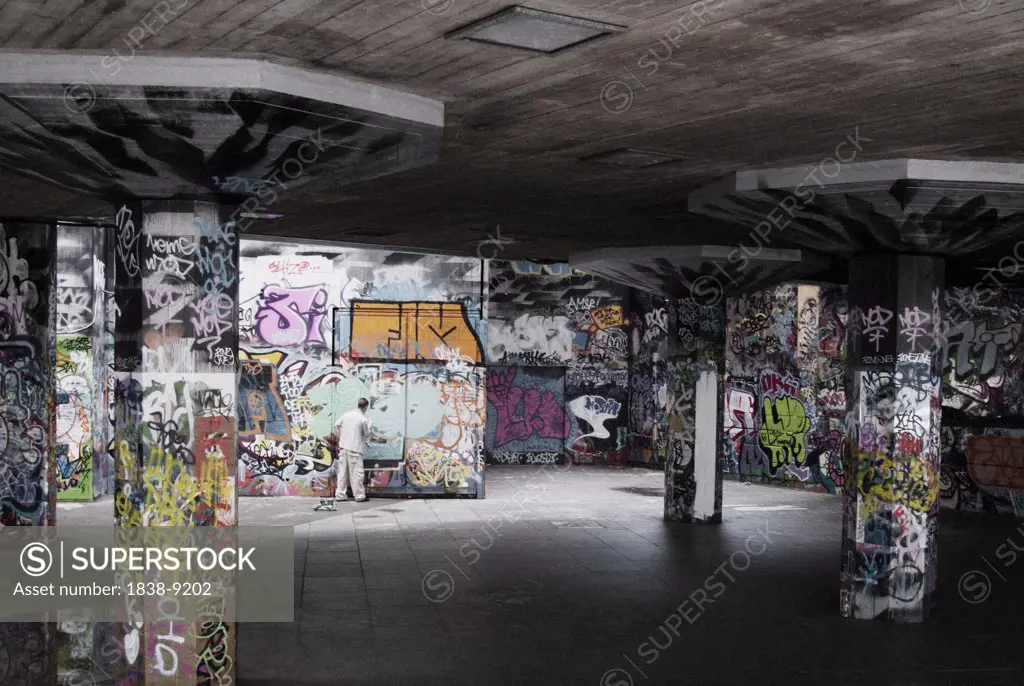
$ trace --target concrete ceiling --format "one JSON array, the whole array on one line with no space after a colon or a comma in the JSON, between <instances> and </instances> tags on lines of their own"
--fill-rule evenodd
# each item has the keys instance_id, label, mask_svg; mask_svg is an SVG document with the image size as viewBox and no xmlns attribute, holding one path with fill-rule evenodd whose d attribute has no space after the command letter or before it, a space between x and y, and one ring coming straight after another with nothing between
<instances>
[{"instance_id":1,"label":"concrete ceiling","mask_svg":"<svg viewBox=\"0 0 1024 686\"><path fill-rule=\"evenodd\" d=\"M1024 160L1019 85L1024 74L1024 8L1012 0L868 0L857 2L814 0L708 0L696 6L674 0L574 0L526 3L530 7L626 26L625 31L552 56L444 37L448 32L509 6L495 0L167 0L160 2L125 0L8 0L0 6L0 44L6 49L95 50L98 77L132 54L137 37L145 54L258 55L366 78L447 103L441 164L343 186L296 189L270 208L285 218L254 224L255 233L409 246L473 253L499 225L507 242L496 256L564 259L579 251L622 245L729 244L741 240L750 229L722 219L698 217L687 210L688 192L731 172L764 166L817 165L850 135L864 140L856 161L901 158ZM0 215L11 217L110 216L106 202L3 171ZM674 153L682 159L646 169L624 168L579 159L625 146Z\"/></svg>"}]
</instances>

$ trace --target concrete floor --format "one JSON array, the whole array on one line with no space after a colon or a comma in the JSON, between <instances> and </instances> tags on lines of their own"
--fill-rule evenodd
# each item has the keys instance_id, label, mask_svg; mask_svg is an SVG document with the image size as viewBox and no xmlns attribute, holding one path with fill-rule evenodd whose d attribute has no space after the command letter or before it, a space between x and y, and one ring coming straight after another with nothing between
<instances>
[{"instance_id":1,"label":"concrete floor","mask_svg":"<svg viewBox=\"0 0 1024 686\"><path fill-rule=\"evenodd\" d=\"M1021 656L1024 562L1003 568L994 551L1009 538L1024 547L1016 520L944 512L940 522L937 609L925 625L901 625L842 619L839 615L840 498L812 493L726 482L723 525L668 524L662 521L662 474L645 470L573 467L559 474L553 467L488 467L488 497L483 500L379 500L342 506L340 513L311 513L315 500L295 498L242 499L239 512L242 524L294 524L296 528L296 612L294 624L238 624L238 683L243 686L281 684L558 684L629 686L633 684L1024 684L1024 661ZM957 592L961 576L972 570L986 571L993 582L986 602L968 603ZM61 509L60 522L70 524L108 515L111 508L101 503ZM982 557L998 566L1005 582L986 567ZM488 519L501 536L484 529Z\"/></svg>"}]
</instances>

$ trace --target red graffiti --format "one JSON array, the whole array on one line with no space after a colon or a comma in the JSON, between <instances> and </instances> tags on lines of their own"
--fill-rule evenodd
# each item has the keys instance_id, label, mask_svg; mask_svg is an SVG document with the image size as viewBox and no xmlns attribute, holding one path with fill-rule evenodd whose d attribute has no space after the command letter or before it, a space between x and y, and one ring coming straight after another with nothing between
<instances>
[{"instance_id":1,"label":"red graffiti","mask_svg":"<svg viewBox=\"0 0 1024 686\"><path fill-rule=\"evenodd\" d=\"M534 435L545 438L551 438L563 440L570 434L570 420L551 391L542 392L537 389L526 389L513 385L518 369L514 366L504 373L498 372L487 376L487 399L496 409L496 428L494 446L498 447L511 441L526 439Z\"/></svg>"},{"instance_id":2,"label":"red graffiti","mask_svg":"<svg viewBox=\"0 0 1024 686\"><path fill-rule=\"evenodd\" d=\"M923 440L909 433L899 433L897 436L897 453L907 455L920 455L923 449Z\"/></svg>"},{"instance_id":3,"label":"red graffiti","mask_svg":"<svg viewBox=\"0 0 1024 686\"><path fill-rule=\"evenodd\" d=\"M1024 437L1012 436L979 435L967 437L967 459L968 473L976 484L983 486L1012 489L1024 489Z\"/></svg>"},{"instance_id":4,"label":"red graffiti","mask_svg":"<svg viewBox=\"0 0 1024 686\"><path fill-rule=\"evenodd\" d=\"M288 258L277 260L272 260L269 264L268 268L270 272L290 276L302 275L307 273L313 271L314 267L309 260L292 260Z\"/></svg>"},{"instance_id":5,"label":"red graffiti","mask_svg":"<svg viewBox=\"0 0 1024 686\"><path fill-rule=\"evenodd\" d=\"M788 395L794 397L798 397L798 383L788 376L784 378L783 376L773 371L763 371L761 375L760 384L762 395L769 396L773 396Z\"/></svg>"}]
</instances>

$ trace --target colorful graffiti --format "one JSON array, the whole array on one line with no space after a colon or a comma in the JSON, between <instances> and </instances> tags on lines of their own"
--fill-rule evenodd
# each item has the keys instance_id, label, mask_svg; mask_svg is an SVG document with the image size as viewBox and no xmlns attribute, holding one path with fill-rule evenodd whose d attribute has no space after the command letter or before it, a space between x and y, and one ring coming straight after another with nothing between
<instances>
[{"instance_id":1,"label":"colorful graffiti","mask_svg":"<svg viewBox=\"0 0 1024 686\"><path fill-rule=\"evenodd\" d=\"M49 450L55 429L54 412L54 336L50 319L50 279L52 266L40 260L55 253L55 236L50 228L37 226L0 224L0 391L4 399L0 411L0 524L7 526L52 524L55 517L54 460Z\"/></svg>"},{"instance_id":2,"label":"colorful graffiti","mask_svg":"<svg viewBox=\"0 0 1024 686\"><path fill-rule=\"evenodd\" d=\"M480 261L377 251L344 250L312 256L298 253L296 246L244 243L239 317L240 353L239 402L239 491L245 495L332 495L336 447L332 433L333 423L364 396L371 404L367 414L375 426L373 440L366 447L365 462L371 489L381 493L483 493L483 437L486 412L480 316Z\"/></svg>"},{"instance_id":3,"label":"colorful graffiti","mask_svg":"<svg viewBox=\"0 0 1024 686\"><path fill-rule=\"evenodd\" d=\"M820 349L818 338L820 293L817 287L783 285L771 290L727 300L727 321L725 361L726 373L723 434L726 472L741 478L793 483L819 488L820 472L809 467L808 443L816 416L813 389L819 367Z\"/></svg>"},{"instance_id":4,"label":"colorful graffiti","mask_svg":"<svg viewBox=\"0 0 1024 686\"><path fill-rule=\"evenodd\" d=\"M628 314L628 290L560 265L492 262L486 359L489 364L487 387L496 421L488 420L488 454L564 452L576 463L625 463L630 448L629 429L629 365L631 320ZM530 388L536 388L544 402L544 414L556 422L557 429L543 428L544 435L519 438L506 446L502 440L512 434L498 434L498 429L513 425L520 409L508 403L526 397ZM524 385L524 396L500 396L511 368ZM531 406L523 405L522 412L533 413L533 394L529 394ZM568 432L558 439L563 426Z\"/></svg>"},{"instance_id":5,"label":"colorful graffiti","mask_svg":"<svg viewBox=\"0 0 1024 686\"><path fill-rule=\"evenodd\" d=\"M936 528L942 482L940 476L941 361L921 348L932 344L941 318L939 289L924 290L912 276L900 280L899 290L883 292L876 276L896 270L920 274L921 280L935 277L935 259L924 257L864 258L863 269L850 269L858 301L851 304L851 320L858 328L850 336L851 367L846 428L849 450L844 497L844 526L841 611L844 616L921 621L936 580Z\"/></svg>"},{"instance_id":6,"label":"colorful graffiti","mask_svg":"<svg viewBox=\"0 0 1024 686\"><path fill-rule=\"evenodd\" d=\"M64 500L93 500L94 419L93 413L95 406L93 391L95 381L93 373L93 342L89 337L77 335L58 335L56 373L57 395L56 430L56 466L58 498Z\"/></svg>"},{"instance_id":7,"label":"colorful graffiti","mask_svg":"<svg viewBox=\"0 0 1024 686\"><path fill-rule=\"evenodd\" d=\"M103 253L104 231L95 228L63 226L58 227L56 311L57 351L56 365L57 381L57 413L56 448L58 500L89 500L113 491L112 462L106 453L106 407L105 403L106 371L104 332L106 313Z\"/></svg>"},{"instance_id":8,"label":"colorful graffiti","mask_svg":"<svg viewBox=\"0 0 1024 686\"><path fill-rule=\"evenodd\" d=\"M51 286L55 279L53 259L56 253L56 230L49 226L0 223L0 401L0 526L51 526L56 524L56 484L54 445L55 421L55 311ZM3 657L2 680L6 683L55 683L57 675L51 647L55 640L53 625L17 623L5 623L0 631L0 653Z\"/></svg>"},{"instance_id":9,"label":"colorful graffiti","mask_svg":"<svg viewBox=\"0 0 1024 686\"><path fill-rule=\"evenodd\" d=\"M561 371L547 368L522 368L513 366L508 368L492 367L487 371L486 384L488 404L486 446L489 453L499 450L506 454L519 453L552 452L561 453L570 432L570 419L565 410L564 379Z\"/></svg>"},{"instance_id":10,"label":"colorful graffiti","mask_svg":"<svg viewBox=\"0 0 1024 686\"><path fill-rule=\"evenodd\" d=\"M799 398L798 383L791 377L783 377L774 371L763 371L760 380L761 419L758 434L761 446L768 458L769 471L774 474L784 467L791 471L800 470L806 466L806 434L811 425L803 405ZM802 480L809 478L805 474Z\"/></svg>"},{"instance_id":11,"label":"colorful graffiti","mask_svg":"<svg viewBox=\"0 0 1024 686\"><path fill-rule=\"evenodd\" d=\"M144 215L140 208L122 207L117 213L113 235L112 313L107 319L113 341L112 370L108 378L111 438L108 448L115 460L115 519L120 526L221 527L237 525L236 497L238 265L235 227L216 222L216 207L196 202L188 212ZM212 611L204 625L182 622L161 603L159 616L144 625L123 624L117 626L118 678L127 683L234 683L233 645L221 639L233 632L233 624L222 622L223 612Z\"/></svg>"},{"instance_id":12,"label":"colorful graffiti","mask_svg":"<svg viewBox=\"0 0 1024 686\"><path fill-rule=\"evenodd\" d=\"M1024 320L1024 298L1011 293L989 289L952 288L946 291L948 353L943 374L942 504L946 507L1013 514L1024 518L1024 481L1019 476L1016 442L1022 434L1018 418L1024 410L1024 357L1020 333Z\"/></svg>"},{"instance_id":13,"label":"colorful graffiti","mask_svg":"<svg viewBox=\"0 0 1024 686\"><path fill-rule=\"evenodd\" d=\"M454 351L474 362L481 362L483 358L480 340L469 319L466 306L461 303L427 302L409 302L389 303L353 301L351 305L351 333L349 352L352 360L383 360L395 362L415 362L423 360L446 360L444 351Z\"/></svg>"}]
</instances>

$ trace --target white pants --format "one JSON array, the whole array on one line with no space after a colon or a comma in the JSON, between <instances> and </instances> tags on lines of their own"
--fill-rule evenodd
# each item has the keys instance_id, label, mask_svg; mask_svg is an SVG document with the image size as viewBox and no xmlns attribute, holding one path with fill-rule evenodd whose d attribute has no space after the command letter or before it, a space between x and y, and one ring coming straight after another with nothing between
<instances>
[{"instance_id":1,"label":"white pants","mask_svg":"<svg viewBox=\"0 0 1024 686\"><path fill-rule=\"evenodd\" d=\"M353 451L341 449L339 453L336 490L335 498L346 499L346 491L350 483L354 499L365 498L363 455Z\"/></svg>"}]
</instances>

